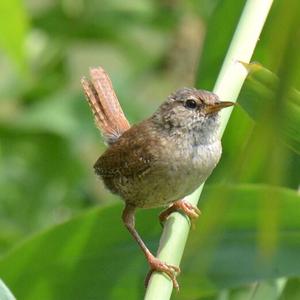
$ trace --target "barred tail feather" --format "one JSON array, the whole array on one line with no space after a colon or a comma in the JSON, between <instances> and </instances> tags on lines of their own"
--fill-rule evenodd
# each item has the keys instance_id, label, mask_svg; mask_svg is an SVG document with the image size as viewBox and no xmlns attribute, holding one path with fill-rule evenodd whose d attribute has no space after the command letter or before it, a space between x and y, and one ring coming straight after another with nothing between
<instances>
[{"instance_id":1,"label":"barred tail feather","mask_svg":"<svg viewBox=\"0 0 300 300\"><path fill-rule=\"evenodd\" d=\"M84 78L81 81L82 86L86 96L86 98L93 112L96 124L102 133L107 143L110 144L114 143L122 134L130 128L130 125L123 112L116 95L113 89L112 83L109 77L102 67L96 68L90 68L90 74L91 80Z\"/></svg>"}]
</instances>

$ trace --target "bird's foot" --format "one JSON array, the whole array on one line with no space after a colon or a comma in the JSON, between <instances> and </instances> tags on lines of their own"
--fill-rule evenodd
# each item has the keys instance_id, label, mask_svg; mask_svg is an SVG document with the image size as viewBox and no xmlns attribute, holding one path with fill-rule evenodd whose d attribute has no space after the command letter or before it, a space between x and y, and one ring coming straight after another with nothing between
<instances>
[{"instance_id":1,"label":"bird's foot","mask_svg":"<svg viewBox=\"0 0 300 300\"><path fill-rule=\"evenodd\" d=\"M179 200L173 203L170 207L163 211L161 213L159 216L159 220L162 225L163 225L166 220L169 216L169 215L175 211L181 211L185 213L191 220L192 221L198 218L201 213L201 212L198 208L187 201L183 199L181 200Z\"/></svg>"},{"instance_id":2,"label":"bird's foot","mask_svg":"<svg viewBox=\"0 0 300 300\"><path fill-rule=\"evenodd\" d=\"M150 270L147 275L145 279L145 286L147 287L148 284L151 276L153 272L162 272L166 274L172 280L173 286L178 292L179 290L179 286L176 277L180 272L180 268L176 266L166 264L157 258L152 255L148 257L148 261L150 268Z\"/></svg>"}]
</instances>

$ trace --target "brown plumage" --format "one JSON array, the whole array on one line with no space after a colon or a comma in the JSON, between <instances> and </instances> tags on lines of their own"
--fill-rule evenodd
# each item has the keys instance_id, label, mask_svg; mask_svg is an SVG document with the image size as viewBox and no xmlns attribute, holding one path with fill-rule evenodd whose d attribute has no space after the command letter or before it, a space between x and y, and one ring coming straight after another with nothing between
<instances>
[{"instance_id":1,"label":"brown plumage","mask_svg":"<svg viewBox=\"0 0 300 300\"><path fill-rule=\"evenodd\" d=\"M219 124L218 111L234 104L230 102L221 102L217 95L207 91L190 88L183 88L172 94L168 98L151 117L136 125L130 126L120 106L108 76L102 68L90 69L91 80L83 79L82 83L88 102L92 109L97 125L109 145L108 149L100 156L94 166L96 172L102 179L108 189L122 197L126 204L122 217L125 225L139 245L147 258L151 271L165 272L172 280L175 288L179 288L175 276L179 271L178 266L172 266L160 261L149 251L136 230L134 217L136 208L147 208L171 205L160 216L160 220L164 221L172 211L180 210L190 217L195 219L199 214L199 210L186 201L180 200L192 192L203 182L207 179L219 160L221 153L221 145L218 133Z\"/></svg>"},{"instance_id":2,"label":"brown plumage","mask_svg":"<svg viewBox=\"0 0 300 300\"><path fill-rule=\"evenodd\" d=\"M111 81L109 77L102 67L97 68L91 68L90 71L91 80L83 78L81 81L87 100L93 112L95 119L96 124L102 133L107 143L110 144L114 143L124 132L130 128L130 125L126 118L120 105L116 95L113 89Z\"/></svg>"}]
</instances>

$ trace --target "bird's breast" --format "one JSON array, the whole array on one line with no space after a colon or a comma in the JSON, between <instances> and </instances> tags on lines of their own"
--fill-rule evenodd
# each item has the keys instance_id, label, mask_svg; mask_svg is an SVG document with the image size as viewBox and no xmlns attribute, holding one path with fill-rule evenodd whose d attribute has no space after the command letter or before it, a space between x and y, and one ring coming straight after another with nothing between
<instances>
[{"instance_id":1,"label":"bird's breast","mask_svg":"<svg viewBox=\"0 0 300 300\"><path fill-rule=\"evenodd\" d=\"M219 140L213 143L206 145L196 145L192 146L187 143L183 143L179 144L175 147L170 146L165 149L158 163L152 170L156 175L156 176L152 178L157 178L149 186L149 195L144 207L150 207L154 204L157 206L164 205L180 199L193 192L199 185L205 181L217 164L221 155L221 144ZM155 199L155 203L152 203L151 199Z\"/></svg>"},{"instance_id":2,"label":"bird's breast","mask_svg":"<svg viewBox=\"0 0 300 300\"><path fill-rule=\"evenodd\" d=\"M181 187L183 194L188 194L194 191L199 185L205 181L217 164L220 158L221 154L221 144L219 140L218 140L213 143L205 145L200 144L196 145L187 144L186 146L178 147L178 148L174 156L174 161L172 165L172 173L175 178L176 176L177 183L174 184Z\"/></svg>"}]
</instances>

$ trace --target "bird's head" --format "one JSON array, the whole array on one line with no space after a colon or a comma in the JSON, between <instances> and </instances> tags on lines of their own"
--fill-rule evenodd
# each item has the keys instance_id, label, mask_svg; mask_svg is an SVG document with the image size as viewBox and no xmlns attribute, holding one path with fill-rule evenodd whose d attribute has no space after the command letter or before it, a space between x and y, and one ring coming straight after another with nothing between
<instances>
[{"instance_id":1,"label":"bird's head","mask_svg":"<svg viewBox=\"0 0 300 300\"><path fill-rule=\"evenodd\" d=\"M154 119L159 122L165 127L170 129L175 128L197 129L198 128L205 127L210 128L210 126L215 127L218 122L218 112L222 109L234 105L234 102L224 101L220 101L218 96L212 92L202 90L198 90L194 88L182 88L171 94L165 102L158 109L153 116Z\"/></svg>"}]
</instances>

